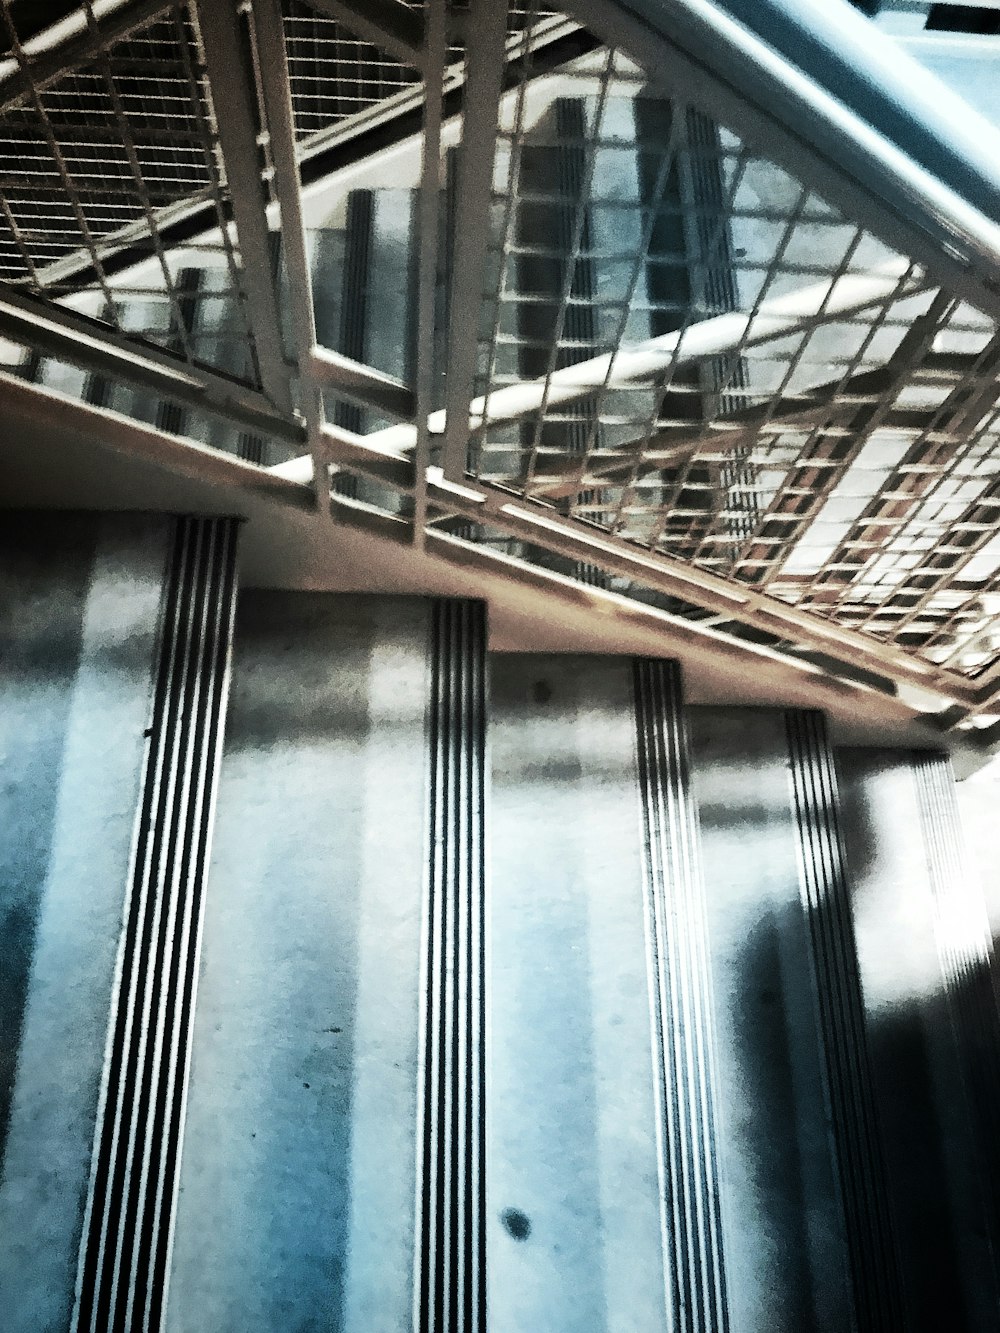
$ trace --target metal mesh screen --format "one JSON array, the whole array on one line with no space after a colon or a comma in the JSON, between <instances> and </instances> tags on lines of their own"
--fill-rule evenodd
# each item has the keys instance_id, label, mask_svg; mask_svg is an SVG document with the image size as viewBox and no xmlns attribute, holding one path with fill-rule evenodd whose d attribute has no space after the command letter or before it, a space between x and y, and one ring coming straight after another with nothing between
<instances>
[{"instance_id":1,"label":"metal mesh screen","mask_svg":"<svg viewBox=\"0 0 1000 1333\"><path fill-rule=\"evenodd\" d=\"M1000 667L1000 480L997 397L1000 328L772 158L767 150L656 82L651 72L588 38L569 55L511 39L559 15L528 0L509 8L508 58L496 148L467 469L470 475L650 552L673 558L972 681ZM0 288L61 303L119 337L147 343L259 389L262 381L248 308L282 283L275 250L269 272L244 273L205 58L193 8L173 2L122 38L103 41L89 0L83 7L93 53L58 72L24 51L6 6L2 20L17 78L0 89ZM408 169L366 178L362 162L330 187L323 224L311 236L317 338L329 348L405 381L414 375L419 145ZM422 95L419 73L302 0L285 0L282 11L295 133L301 161L324 161L324 145L376 116L415 111ZM0 359L29 378L261 461L286 456L238 428L165 406L153 392L125 388L9 343ZM588 583L652 600L637 582L436 510L431 522ZM440 405L454 298L455 157L443 175L433 376ZM276 204L264 106L266 78L251 22L245 28L262 191ZM377 434L386 417L330 392L327 408L336 426ZM730 622L732 633L797 652L765 628ZM656 604L688 619L721 618L667 595ZM464 50L450 48L444 86L457 88ZM285 367L280 346L265 356L271 379Z\"/></svg>"},{"instance_id":2,"label":"metal mesh screen","mask_svg":"<svg viewBox=\"0 0 1000 1333\"><path fill-rule=\"evenodd\" d=\"M419 73L355 35L340 21L320 14L299 0L292 0L285 8L285 31L296 133L302 140L335 127L418 83Z\"/></svg>"},{"instance_id":3,"label":"metal mesh screen","mask_svg":"<svg viewBox=\"0 0 1000 1333\"><path fill-rule=\"evenodd\" d=\"M350 22L329 17L302 0L288 0L283 7L296 135L304 141L339 128L421 83L419 72L352 32ZM517 0L508 7L508 32L513 36L544 20L557 17L557 11L539 7L528 0ZM462 46L454 45L449 48L449 63L456 64L462 60ZM423 0L399 0L411 10L423 11Z\"/></svg>"},{"instance_id":4,"label":"metal mesh screen","mask_svg":"<svg viewBox=\"0 0 1000 1333\"><path fill-rule=\"evenodd\" d=\"M252 331L245 317L239 251L228 224L227 194L216 144L213 109L192 17L186 6L174 5L153 21L111 44L97 43L97 54L85 63L45 82L35 80L33 62L17 42L7 9L2 18L26 89L0 118L0 280L45 298L67 300L74 308L130 336L148 340L187 359L216 367L258 385ZM189 240L181 250L166 237L167 227L194 207L209 203L218 231Z\"/></svg>"},{"instance_id":5,"label":"metal mesh screen","mask_svg":"<svg viewBox=\"0 0 1000 1333\"><path fill-rule=\"evenodd\" d=\"M1000 640L990 618L1000 607L1000 540L995 536L1000 479L996 407L1000 338L992 320L939 290L932 277L845 216L751 145L651 84L644 70L605 50L536 82L527 67L518 91L506 100L495 162L492 228L480 334L479 373L468 471L628 539L753 586L796 606L975 677L997 658Z\"/></svg>"}]
</instances>

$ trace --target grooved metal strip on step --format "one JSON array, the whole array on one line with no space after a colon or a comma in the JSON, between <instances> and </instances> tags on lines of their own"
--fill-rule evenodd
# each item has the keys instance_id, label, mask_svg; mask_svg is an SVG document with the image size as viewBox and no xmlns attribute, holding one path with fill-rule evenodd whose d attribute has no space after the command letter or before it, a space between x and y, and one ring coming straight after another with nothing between
<instances>
[{"instance_id":1,"label":"grooved metal strip on step","mask_svg":"<svg viewBox=\"0 0 1000 1333\"><path fill-rule=\"evenodd\" d=\"M707 951L705 915L686 734L682 715L679 668L672 662L638 659L633 668L639 777L645 830L644 847L647 934L654 1043L654 1068L659 1120L661 1190L670 1326L680 1333L725 1333L728 1320L719 1199L711 985Z\"/></svg>"},{"instance_id":2,"label":"grooved metal strip on step","mask_svg":"<svg viewBox=\"0 0 1000 1333\"><path fill-rule=\"evenodd\" d=\"M933 904L935 936L951 1018L981 1162L985 1187L995 1209L1000 1209L1000 1168L995 1154L1000 1127L1000 1012L994 974L993 946L987 911L979 886L971 880L963 852L963 839L951 761L943 754L920 752L913 754L912 763Z\"/></svg>"},{"instance_id":3,"label":"grooved metal strip on step","mask_svg":"<svg viewBox=\"0 0 1000 1333\"><path fill-rule=\"evenodd\" d=\"M821 1046L838 1179L846 1228L859 1333L896 1333L903 1325L901 1282L891 1220L887 1205L886 1167L872 1083L863 1004L839 814L839 788L822 715L813 712L788 711L786 717L792 791L798 830L798 854L802 903L808 922Z\"/></svg>"},{"instance_id":4,"label":"grooved metal strip on step","mask_svg":"<svg viewBox=\"0 0 1000 1333\"><path fill-rule=\"evenodd\" d=\"M426 890L427 913L420 1120L417 1236L416 1325L420 1333L484 1333L486 1326L485 1251L485 996L484 990L486 615L483 603L439 599L431 611L431 692L429 714L429 826Z\"/></svg>"},{"instance_id":5,"label":"grooved metal strip on step","mask_svg":"<svg viewBox=\"0 0 1000 1333\"><path fill-rule=\"evenodd\" d=\"M968 870L964 863L959 815L950 761L943 755L919 752L914 754L912 762L934 905L936 931L945 979L951 989L960 986L972 970L989 962L993 950L985 905L968 879Z\"/></svg>"},{"instance_id":6,"label":"grooved metal strip on step","mask_svg":"<svg viewBox=\"0 0 1000 1333\"><path fill-rule=\"evenodd\" d=\"M180 1148L204 886L228 681L236 580L236 519L179 519L166 579L155 691L110 1016L107 1049L79 1258L72 1333L112 1333L161 1327Z\"/></svg>"}]
</instances>

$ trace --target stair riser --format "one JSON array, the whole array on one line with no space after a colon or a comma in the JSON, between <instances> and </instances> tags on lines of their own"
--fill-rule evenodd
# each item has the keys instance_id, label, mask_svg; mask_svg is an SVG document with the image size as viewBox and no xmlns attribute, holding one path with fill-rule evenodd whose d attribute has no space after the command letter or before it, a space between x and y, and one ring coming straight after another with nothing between
<instances>
[{"instance_id":1,"label":"stair riser","mask_svg":"<svg viewBox=\"0 0 1000 1333\"><path fill-rule=\"evenodd\" d=\"M272 1329L317 1320L348 1330L613 1330L890 1329L991 1328L996 1309L993 1094L1000 1045L988 923L964 868L947 763L902 751L833 752L816 713L684 707L672 664L612 657L487 655L484 607L476 602L252 591L240 596L229 664L234 525L117 517L11 534L9 647L0 679L5 747L15 780L3 789L3 827L33 831L4 845L8 964L3 1021L14 1036L0 1210L6 1245L0 1267L8 1327Z\"/></svg>"}]
</instances>

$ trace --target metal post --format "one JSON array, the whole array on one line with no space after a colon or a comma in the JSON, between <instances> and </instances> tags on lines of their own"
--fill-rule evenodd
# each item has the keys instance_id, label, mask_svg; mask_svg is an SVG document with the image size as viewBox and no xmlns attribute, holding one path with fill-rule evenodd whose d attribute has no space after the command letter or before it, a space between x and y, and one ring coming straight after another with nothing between
<instances>
[{"instance_id":1,"label":"metal post","mask_svg":"<svg viewBox=\"0 0 1000 1333\"><path fill-rule=\"evenodd\" d=\"M429 462L429 425L435 386L435 324L439 214L441 190L441 136L447 39L447 0L430 0L427 9L424 64L424 122L422 170L418 203L419 250L417 280L416 412L415 475L413 526L414 541L418 549L423 548L427 511L426 473Z\"/></svg>"},{"instance_id":2,"label":"metal post","mask_svg":"<svg viewBox=\"0 0 1000 1333\"><path fill-rule=\"evenodd\" d=\"M446 475L454 479L464 476L469 425L469 406L475 379L484 263L489 237L490 203L505 53L507 0L492 0L477 13L477 22L472 25L466 53L467 76L465 91L462 140L458 160L454 269L451 281L451 324L449 331L443 464Z\"/></svg>"},{"instance_id":3,"label":"metal post","mask_svg":"<svg viewBox=\"0 0 1000 1333\"><path fill-rule=\"evenodd\" d=\"M271 270L271 255L257 139L258 132L254 73L246 53L246 42L234 0L197 0L196 9L215 115L242 258L244 279L262 379L267 392L281 412L292 413L290 374L282 345L280 305Z\"/></svg>"},{"instance_id":4,"label":"metal post","mask_svg":"<svg viewBox=\"0 0 1000 1333\"><path fill-rule=\"evenodd\" d=\"M285 261L289 279L293 335L297 351L303 407L309 434L317 505L327 512L329 503L329 468L322 446L323 401L321 389L312 376L312 350L317 345L310 270L301 202L300 178L297 164L295 130L282 13L277 0L254 0L251 5L259 51L261 80L274 172L274 186L279 202Z\"/></svg>"}]
</instances>

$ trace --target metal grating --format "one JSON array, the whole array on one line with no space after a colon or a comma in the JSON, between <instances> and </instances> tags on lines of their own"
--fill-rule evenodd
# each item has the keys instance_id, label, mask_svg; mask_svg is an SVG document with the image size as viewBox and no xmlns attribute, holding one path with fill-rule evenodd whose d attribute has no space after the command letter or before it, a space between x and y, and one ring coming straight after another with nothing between
<instances>
[{"instance_id":1,"label":"metal grating","mask_svg":"<svg viewBox=\"0 0 1000 1333\"><path fill-rule=\"evenodd\" d=\"M483 302L469 473L632 541L748 584L788 603L975 678L998 658L1000 638L992 619L1000 608L1000 458L996 404L1000 340L994 321L935 286L933 278L700 110L664 95L629 59L606 49L537 84L525 65L517 94L507 99L496 151L487 284Z\"/></svg>"},{"instance_id":2,"label":"metal grating","mask_svg":"<svg viewBox=\"0 0 1000 1333\"><path fill-rule=\"evenodd\" d=\"M239 252L227 226L178 252L163 236L164 225L202 200L213 204L218 224L228 217L228 197L215 141L214 114L192 15L186 6L171 5L165 14L110 45L97 40L97 57L44 82L35 79L34 64L17 40L8 8L2 19L27 89L0 117L0 280L47 299L72 298L73 308L110 325L118 332L150 341L194 363L206 363L258 385L252 333L245 315ZM89 3L84 10L96 35L94 12Z\"/></svg>"},{"instance_id":3,"label":"metal grating","mask_svg":"<svg viewBox=\"0 0 1000 1333\"><path fill-rule=\"evenodd\" d=\"M120 228L209 188L211 172L183 58L190 45L189 31L181 44L174 20L155 22L106 51L95 62L70 72L42 88L36 85L20 105L6 112L1 126L2 179L6 200L5 225L0 246L0 272L6 280L24 280L38 273L41 284L46 266L69 252L97 246Z\"/></svg>"},{"instance_id":4,"label":"metal grating","mask_svg":"<svg viewBox=\"0 0 1000 1333\"><path fill-rule=\"evenodd\" d=\"M788 655L934 691L975 709L1000 681L1000 478L996 400L1000 337L981 257L1000 248L973 227L973 251L945 252L928 193L915 229L897 226L898 192L881 197L848 171L833 187L836 205L815 185L831 175L817 154L768 140L768 113L698 64L697 78L672 65L674 46L632 40L629 57L562 15L526 0L500 11L409 0L252 0L240 5L137 4L138 25L106 39L90 0L79 11L90 49L61 66L20 48L4 8L16 79L0 102L0 315L0 360L26 378L262 465L282 464L281 479L323 484L333 463L337 503L479 545ZM55 303L117 341L117 361L50 334L35 347L24 320L24 296ZM612 0L579 0L601 31L624 17ZM159 348L160 362L130 379L126 360L133 345ZM421 114L439 118L426 170L415 131ZM367 199L364 248L352 232ZM179 385L175 363L198 373Z\"/></svg>"},{"instance_id":5,"label":"metal grating","mask_svg":"<svg viewBox=\"0 0 1000 1333\"><path fill-rule=\"evenodd\" d=\"M296 133L300 141L325 132L417 84L420 74L372 44L357 37L340 21L320 14L299 0L291 0L284 8L284 23Z\"/></svg>"},{"instance_id":6,"label":"metal grating","mask_svg":"<svg viewBox=\"0 0 1000 1333\"><path fill-rule=\"evenodd\" d=\"M283 0L284 25L296 135L301 143L331 133L420 84L420 71L353 33L348 23L321 13L303 0ZM557 11L538 7L530 0L521 0L508 6L508 34L512 37L541 22L557 17ZM448 47L447 60L451 70L461 65L463 46L455 44ZM409 9L423 13L427 7L423 0L398 0Z\"/></svg>"}]
</instances>

